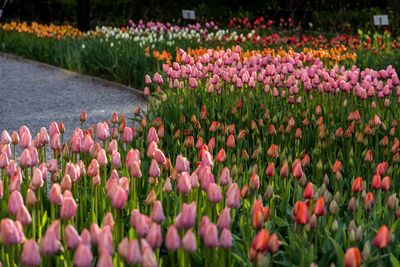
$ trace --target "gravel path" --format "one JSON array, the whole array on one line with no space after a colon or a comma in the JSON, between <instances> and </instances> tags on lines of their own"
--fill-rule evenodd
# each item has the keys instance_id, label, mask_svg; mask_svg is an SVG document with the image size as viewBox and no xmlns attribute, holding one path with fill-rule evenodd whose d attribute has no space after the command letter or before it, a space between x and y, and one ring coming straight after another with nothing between
<instances>
[{"instance_id":1,"label":"gravel path","mask_svg":"<svg viewBox=\"0 0 400 267\"><path fill-rule=\"evenodd\" d=\"M63 122L67 130L66 135L70 136L75 128L80 126L79 118L82 111L86 109L88 118L86 126L110 119L114 111L119 114L124 114L128 117L133 116L133 112L138 106L145 108L145 101L139 96L130 92L108 86L101 82L97 82L73 73L67 72L41 64L0 54L0 93L1 97L0 104L0 131L7 130L11 136L12 131L18 131L23 124L30 129L33 139L43 125L47 130L52 121Z\"/></svg>"}]
</instances>

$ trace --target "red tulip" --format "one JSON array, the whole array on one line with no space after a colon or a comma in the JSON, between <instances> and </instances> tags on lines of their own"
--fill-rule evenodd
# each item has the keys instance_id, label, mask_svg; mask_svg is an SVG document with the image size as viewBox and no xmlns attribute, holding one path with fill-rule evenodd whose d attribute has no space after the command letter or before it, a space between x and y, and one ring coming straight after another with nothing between
<instances>
[{"instance_id":1,"label":"red tulip","mask_svg":"<svg viewBox=\"0 0 400 267\"><path fill-rule=\"evenodd\" d=\"M380 189L381 188L384 191L388 191L390 188L390 180L389 176L385 176L382 180Z\"/></svg>"},{"instance_id":2,"label":"red tulip","mask_svg":"<svg viewBox=\"0 0 400 267\"><path fill-rule=\"evenodd\" d=\"M268 166L267 165L266 174L268 177L272 177L276 175L275 174L274 162L270 162Z\"/></svg>"},{"instance_id":3,"label":"red tulip","mask_svg":"<svg viewBox=\"0 0 400 267\"><path fill-rule=\"evenodd\" d=\"M266 229L264 229L258 233L255 237L252 243L252 248L257 251L263 253L261 252L265 252L268 248L268 236L269 238L268 230Z\"/></svg>"},{"instance_id":4,"label":"red tulip","mask_svg":"<svg viewBox=\"0 0 400 267\"><path fill-rule=\"evenodd\" d=\"M373 241L374 245L380 249L387 247L389 240L389 230L387 226L385 225L383 225L378 231Z\"/></svg>"},{"instance_id":5,"label":"red tulip","mask_svg":"<svg viewBox=\"0 0 400 267\"><path fill-rule=\"evenodd\" d=\"M273 145L275 144L271 145L267 152L267 156L270 157L277 158L279 156L278 149L277 145Z\"/></svg>"},{"instance_id":6,"label":"red tulip","mask_svg":"<svg viewBox=\"0 0 400 267\"><path fill-rule=\"evenodd\" d=\"M314 196L314 191L313 186L311 182L308 182L308 183L303 193L303 197L306 199L312 199Z\"/></svg>"},{"instance_id":7,"label":"red tulip","mask_svg":"<svg viewBox=\"0 0 400 267\"><path fill-rule=\"evenodd\" d=\"M226 158L226 154L224 149L222 148L218 153L216 157L216 162L222 163L220 162L225 162Z\"/></svg>"},{"instance_id":8,"label":"red tulip","mask_svg":"<svg viewBox=\"0 0 400 267\"><path fill-rule=\"evenodd\" d=\"M289 168L287 163L285 162L282 166L280 171L280 175L283 179L284 178L288 177L289 173Z\"/></svg>"},{"instance_id":9,"label":"red tulip","mask_svg":"<svg viewBox=\"0 0 400 267\"><path fill-rule=\"evenodd\" d=\"M312 212L312 213L317 215L318 216L322 216L326 214L325 203L324 198L322 197L320 197L316 202L313 207Z\"/></svg>"},{"instance_id":10,"label":"red tulip","mask_svg":"<svg viewBox=\"0 0 400 267\"><path fill-rule=\"evenodd\" d=\"M363 159L367 162L373 162L374 160L373 161L372 151L370 150L368 150L365 156L365 159Z\"/></svg>"},{"instance_id":11,"label":"red tulip","mask_svg":"<svg viewBox=\"0 0 400 267\"><path fill-rule=\"evenodd\" d=\"M352 247L347 250L345 255L344 258L344 263L345 267L357 267L361 266L361 257L359 249L356 247Z\"/></svg>"},{"instance_id":12,"label":"red tulip","mask_svg":"<svg viewBox=\"0 0 400 267\"><path fill-rule=\"evenodd\" d=\"M274 254L278 251L281 244L276 233L275 233L271 235L270 236L268 240L268 251Z\"/></svg>"},{"instance_id":13,"label":"red tulip","mask_svg":"<svg viewBox=\"0 0 400 267\"><path fill-rule=\"evenodd\" d=\"M309 220L309 214L307 205L303 202L299 201L295 204L294 211L294 213L296 218L296 222L299 224L304 224L302 225L308 224Z\"/></svg>"},{"instance_id":14,"label":"red tulip","mask_svg":"<svg viewBox=\"0 0 400 267\"><path fill-rule=\"evenodd\" d=\"M231 149L235 148L235 139L233 135L231 134L228 138L226 144L226 146L229 148L233 148Z\"/></svg>"},{"instance_id":15,"label":"red tulip","mask_svg":"<svg viewBox=\"0 0 400 267\"><path fill-rule=\"evenodd\" d=\"M300 163L295 163L297 164L294 164L292 172L293 177L299 179L303 176L303 173L302 168Z\"/></svg>"},{"instance_id":16,"label":"red tulip","mask_svg":"<svg viewBox=\"0 0 400 267\"><path fill-rule=\"evenodd\" d=\"M355 179L352 185L352 191L355 192L361 192L362 190L363 184L362 179L363 178L359 177Z\"/></svg>"},{"instance_id":17,"label":"red tulip","mask_svg":"<svg viewBox=\"0 0 400 267\"><path fill-rule=\"evenodd\" d=\"M343 169L342 163L340 161L336 161L332 169L333 174L334 173L339 172L341 173Z\"/></svg>"},{"instance_id":18,"label":"red tulip","mask_svg":"<svg viewBox=\"0 0 400 267\"><path fill-rule=\"evenodd\" d=\"M367 205L365 204L369 203L371 207L374 206L374 197L372 193L370 192L368 193L367 194L364 199L364 204Z\"/></svg>"},{"instance_id":19,"label":"red tulip","mask_svg":"<svg viewBox=\"0 0 400 267\"><path fill-rule=\"evenodd\" d=\"M371 187L372 185L372 189L376 189L374 190L380 189L381 185L381 177L377 174L376 173L373 177Z\"/></svg>"}]
</instances>

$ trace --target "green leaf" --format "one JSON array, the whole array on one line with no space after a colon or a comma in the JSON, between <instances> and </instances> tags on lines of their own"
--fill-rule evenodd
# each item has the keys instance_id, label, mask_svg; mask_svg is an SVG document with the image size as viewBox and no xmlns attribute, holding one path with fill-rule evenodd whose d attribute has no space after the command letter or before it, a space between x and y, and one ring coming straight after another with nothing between
<instances>
[{"instance_id":1,"label":"green leaf","mask_svg":"<svg viewBox=\"0 0 400 267\"><path fill-rule=\"evenodd\" d=\"M329 239L334 247L335 248L336 254L340 263L340 266L344 266L344 253L342 249L337 243L338 242L334 241L330 236Z\"/></svg>"},{"instance_id":2,"label":"green leaf","mask_svg":"<svg viewBox=\"0 0 400 267\"><path fill-rule=\"evenodd\" d=\"M393 267L400 267L400 264L396 258L392 253L391 256L391 260Z\"/></svg>"},{"instance_id":3,"label":"green leaf","mask_svg":"<svg viewBox=\"0 0 400 267\"><path fill-rule=\"evenodd\" d=\"M279 217L275 217L275 223L280 227L285 227L289 226L289 223L285 220Z\"/></svg>"},{"instance_id":4,"label":"green leaf","mask_svg":"<svg viewBox=\"0 0 400 267\"><path fill-rule=\"evenodd\" d=\"M397 229L398 229L400 221L398 218L395 223L392 225L391 230L393 230L395 233Z\"/></svg>"}]
</instances>

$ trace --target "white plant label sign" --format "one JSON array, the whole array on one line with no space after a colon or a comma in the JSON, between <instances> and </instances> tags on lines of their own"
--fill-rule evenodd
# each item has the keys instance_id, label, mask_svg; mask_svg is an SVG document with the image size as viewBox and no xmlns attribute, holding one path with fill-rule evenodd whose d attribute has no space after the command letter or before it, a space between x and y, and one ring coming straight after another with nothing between
<instances>
[{"instance_id":1,"label":"white plant label sign","mask_svg":"<svg viewBox=\"0 0 400 267\"><path fill-rule=\"evenodd\" d=\"M373 16L374 18L374 25L378 26L382 26L389 25L388 15L375 15Z\"/></svg>"},{"instance_id":2,"label":"white plant label sign","mask_svg":"<svg viewBox=\"0 0 400 267\"><path fill-rule=\"evenodd\" d=\"M194 10L182 10L182 13L183 19L187 19L194 20L196 19L195 12Z\"/></svg>"}]
</instances>

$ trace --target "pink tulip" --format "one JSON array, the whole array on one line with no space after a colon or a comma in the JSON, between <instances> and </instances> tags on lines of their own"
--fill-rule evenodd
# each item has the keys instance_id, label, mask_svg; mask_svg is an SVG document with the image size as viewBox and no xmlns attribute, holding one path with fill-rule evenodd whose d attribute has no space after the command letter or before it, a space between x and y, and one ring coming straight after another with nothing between
<instances>
[{"instance_id":1,"label":"pink tulip","mask_svg":"<svg viewBox=\"0 0 400 267\"><path fill-rule=\"evenodd\" d=\"M126 201L128 197L128 196L124 189L122 189L118 184L115 186L115 190L111 197L111 205L114 209L118 209L119 210L124 208L125 206Z\"/></svg>"},{"instance_id":2,"label":"pink tulip","mask_svg":"<svg viewBox=\"0 0 400 267\"><path fill-rule=\"evenodd\" d=\"M186 252L192 253L195 252L197 248L196 243L196 239L192 231L189 229L185 234L182 240L182 249Z\"/></svg>"},{"instance_id":3,"label":"pink tulip","mask_svg":"<svg viewBox=\"0 0 400 267\"><path fill-rule=\"evenodd\" d=\"M88 168L87 171L87 175L91 177L93 177L99 174L99 164L97 160L96 159L92 159L91 163L90 163Z\"/></svg>"},{"instance_id":4,"label":"pink tulip","mask_svg":"<svg viewBox=\"0 0 400 267\"><path fill-rule=\"evenodd\" d=\"M229 184L230 179L230 175L229 170L227 167L224 167L219 178L220 183L221 185L225 185Z\"/></svg>"},{"instance_id":5,"label":"pink tulip","mask_svg":"<svg viewBox=\"0 0 400 267\"><path fill-rule=\"evenodd\" d=\"M217 203L221 201L222 200L222 196L220 188L217 184L213 183L212 183L208 185L207 190L207 194L208 200L212 203Z\"/></svg>"},{"instance_id":6,"label":"pink tulip","mask_svg":"<svg viewBox=\"0 0 400 267\"><path fill-rule=\"evenodd\" d=\"M14 160L10 160L8 165L6 169L6 174L8 177L12 178L17 171L17 164Z\"/></svg>"},{"instance_id":7,"label":"pink tulip","mask_svg":"<svg viewBox=\"0 0 400 267\"><path fill-rule=\"evenodd\" d=\"M64 197L61 205L60 214L61 219L65 220L69 220L74 218L75 216L77 205L75 201L72 197Z\"/></svg>"},{"instance_id":8,"label":"pink tulip","mask_svg":"<svg viewBox=\"0 0 400 267\"><path fill-rule=\"evenodd\" d=\"M35 240L33 239L29 239L24 243L21 255L21 263L26 266L39 266L41 262L41 259L39 251L39 247Z\"/></svg>"},{"instance_id":9,"label":"pink tulip","mask_svg":"<svg viewBox=\"0 0 400 267\"><path fill-rule=\"evenodd\" d=\"M162 236L161 227L160 225L156 223L152 223L146 238L146 240L150 245L153 249L158 248L160 248L162 244Z\"/></svg>"},{"instance_id":10,"label":"pink tulip","mask_svg":"<svg viewBox=\"0 0 400 267\"><path fill-rule=\"evenodd\" d=\"M122 141L126 144L130 144L132 142L134 134L133 135L133 131L132 128L128 127L125 127L123 132Z\"/></svg>"},{"instance_id":11,"label":"pink tulip","mask_svg":"<svg viewBox=\"0 0 400 267\"><path fill-rule=\"evenodd\" d=\"M20 164L21 167L23 168L27 168L31 166L32 160L31 162L31 157L29 151L29 149L24 149L24 151L23 151L21 156L19 160Z\"/></svg>"},{"instance_id":12,"label":"pink tulip","mask_svg":"<svg viewBox=\"0 0 400 267\"><path fill-rule=\"evenodd\" d=\"M218 234L218 230L215 224L209 223L206 227L205 234L203 237L203 241L205 246L209 248L215 248L219 246Z\"/></svg>"},{"instance_id":13,"label":"pink tulip","mask_svg":"<svg viewBox=\"0 0 400 267\"><path fill-rule=\"evenodd\" d=\"M17 221L21 222L21 224L25 226L25 225L29 225L32 221L31 215L30 214L27 208L23 205L21 205L17 213L16 218Z\"/></svg>"},{"instance_id":14,"label":"pink tulip","mask_svg":"<svg viewBox=\"0 0 400 267\"><path fill-rule=\"evenodd\" d=\"M157 148L158 148L156 143L153 141L151 142L150 143L148 147L147 152L147 154L146 152L147 157L152 158L154 157L154 153Z\"/></svg>"},{"instance_id":15,"label":"pink tulip","mask_svg":"<svg viewBox=\"0 0 400 267\"><path fill-rule=\"evenodd\" d=\"M44 237L42 237L40 244L40 253L46 255L54 255L59 250L59 246L56 234L54 230L52 229L48 229L45 234Z\"/></svg>"},{"instance_id":16,"label":"pink tulip","mask_svg":"<svg viewBox=\"0 0 400 267\"><path fill-rule=\"evenodd\" d=\"M81 244L82 244L86 245L90 247L91 245L91 236L89 230L88 231L85 227L85 229L83 229L80 236L82 241Z\"/></svg>"},{"instance_id":17,"label":"pink tulip","mask_svg":"<svg viewBox=\"0 0 400 267\"><path fill-rule=\"evenodd\" d=\"M98 243L98 239L101 231L99 227L96 223L92 223L90 227L90 231L91 241L93 245L97 245Z\"/></svg>"},{"instance_id":18,"label":"pink tulip","mask_svg":"<svg viewBox=\"0 0 400 267\"><path fill-rule=\"evenodd\" d=\"M79 267L90 267L92 264L93 259L93 255L91 250L89 246L82 243L80 243L75 252L73 260L74 266Z\"/></svg>"},{"instance_id":19,"label":"pink tulip","mask_svg":"<svg viewBox=\"0 0 400 267\"><path fill-rule=\"evenodd\" d=\"M66 173L61 182L61 189L64 190L71 190L72 188L72 181L69 175L67 174Z\"/></svg>"},{"instance_id":20,"label":"pink tulip","mask_svg":"<svg viewBox=\"0 0 400 267\"><path fill-rule=\"evenodd\" d=\"M105 251L109 254L114 254L113 241L113 237L111 227L107 225L108 226L103 226L103 228L100 232L98 236L98 240L97 249L100 254L103 251Z\"/></svg>"},{"instance_id":21,"label":"pink tulip","mask_svg":"<svg viewBox=\"0 0 400 267\"><path fill-rule=\"evenodd\" d=\"M110 254L106 251L102 250L104 251L100 251L97 261L96 266L99 267L109 267L113 266L113 261Z\"/></svg>"},{"instance_id":22,"label":"pink tulip","mask_svg":"<svg viewBox=\"0 0 400 267\"><path fill-rule=\"evenodd\" d=\"M130 149L126 157L125 166L129 168L132 164L132 163L136 161L140 164L140 154L138 149Z\"/></svg>"},{"instance_id":23,"label":"pink tulip","mask_svg":"<svg viewBox=\"0 0 400 267\"><path fill-rule=\"evenodd\" d=\"M152 249L146 240L147 239L141 239L142 257L143 261L142 262L142 266L151 267L157 267L158 265L155 258L154 253Z\"/></svg>"},{"instance_id":24,"label":"pink tulip","mask_svg":"<svg viewBox=\"0 0 400 267\"><path fill-rule=\"evenodd\" d=\"M190 168L190 164L188 160L180 155L178 155L176 159L175 168L178 173L183 172L189 172Z\"/></svg>"},{"instance_id":25,"label":"pink tulip","mask_svg":"<svg viewBox=\"0 0 400 267\"><path fill-rule=\"evenodd\" d=\"M175 251L179 249L180 247L180 238L175 226L173 225L171 225L168 230L166 234L165 240L165 244L166 248L170 251Z\"/></svg>"},{"instance_id":26,"label":"pink tulip","mask_svg":"<svg viewBox=\"0 0 400 267\"><path fill-rule=\"evenodd\" d=\"M156 160L153 159L151 162L149 170L149 176L152 177L159 177L161 173Z\"/></svg>"},{"instance_id":27,"label":"pink tulip","mask_svg":"<svg viewBox=\"0 0 400 267\"><path fill-rule=\"evenodd\" d=\"M9 164L9 161L7 153L5 151L1 153L0 156L0 168L3 169L7 168Z\"/></svg>"},{"instance_id":28,"label":"pink tulip","mask_svg":"<svg viewBox=\"0 0 400 267\"><path fill-rule=\"evenodd\" d=\"M219 242L220 246L221 247L227 249L231 247L232 247L232 236L230 230L226 228L224 228L221 233Z\"/></svg>"},{"instance_id":29,"label":"pink tulip","mask_svg":"<svg viewBox=\"0 0 400 267\"><path fill-rule=\"evenodd\" d=\"M103 227L102 231L103 231L105 226L109 226L111 230L112 231L113 231L115 223L113 216L111 212L107 212L103 220Z\"/></svg>"},{"instance_id":30,"label":"pink tulip","mask_svg":"<svg viewBox=\"0 0 400 267\"><path fill-rule=\"evenodd\" d=\"M158 200L156 201L155 201L152 212L151 217L152 220L158 223L161 223L165 221L165 217L162 206L161 202Z\"/></svg>"},{"instance_id":31,"label":"pink tulip","mask_svg":"<svg viewBox=\"0 0 400 267\"><path fill-rule=\"evenodd\" d=\"M135 223L134 227L137 235L141 237L145 237L148 233L149 231L149 227L148 223L149 223L146 215L140 214L140 215Z\"/></svg>"},{"instance_id":32,"label":"pink tulip","mask_svg":"<svg viewBox=\"0 0 400 267\"><path fill-rule=\"evenodd\" d=\"M217 227L221 230L225 228L230 228L231 219L230 212L230 208L226 207L221 211L221 212L218 219L217 223Z\"/></svg>"},{"instance_id":33,"label":"pink tulip","mask_svg":"<svg viewBox=\"0 0 400 267\"><path fill-rule=\"evenodd\" d=\"M0 235L1 233L1 240L4 245L9 246L17 245L23 241L23 237L16 223L10 219L6 218L1 220L1 224L0 231L1 229Z\"/></svg>"},{"instance_id":34,"label":"pink tulip","mask_svg":"<svg viewBox=\"0 0 400 267\"><path fill-rule=\"evenodd\" d=\"M79 234L76 230L72 225L68 224L65 228L65 238L66 244L68 249L73 250L77 248L82 241L82 240Z\"/></svg>"},{"instance_id":35,"label":"pink tulip","mask_svg":"<svg viewBox=\"0 0 400 267\"><path fill-rule=\"evenodd\" d=\"M108 162L107 159L106 153L104 149L101 149L98 153L97 158L98 164L101 166L106 166Z\"/></svg>"},{"instance_id":36,"label":"pink tulip","mask_svg":"<svg viewBox=\"0 0 400 267\"><path fill-rule=\"evenodd\" d=\"M31 146L32 142L32 140L29 130L27 131L22 132L22 134L20 133L21 140L20 142L20 146L25 149L27 149Z\"/></svg>"},{"instance_id":37,"label":"pink tulip","mask_svg":"<svg viewBox=\"0 0 400 267\"><path fill-rule=\"evenodd\" d=\"M10 144L11 142L11 138L9 134L6 130L3 130L1 134L1 143L4 144Z\"/></svg>"},{"instance_id":38,"label":"pink tulip","mask_svg":"<svg viewBox=\"0 0 400 267\"><path fill-rule=\"evenodd\" d=\"M82 151L82 152L89 153L92 149L94 145L94 142L90 134L86 134L83 139L82 148L81 147Z\"/></svg>"},{"instance_id":39,"label":"pink tulip","mask_svg":"<svg viewBox=\"0 0 400 267\"><path fill-rule=\"evenodd\" d=\"M28 188L26 196L26 205L29 206L35 206L37 202L36 196L34 192L32 190Z\"/></svg>"},{"instance_id":40,"label":"pink tulip","mask_svg":"<svg viewBox=\"0 0 400 267\"><path fill-rule=\"evenodd\" d=\"M133 161L130 167L130 173L131 177L137 178L141 178L142 176L142 174L140 168L140 163L137 161Z\"/></svg>"},{"instance_id":41,"label":"pink tulip","mask_svg":"<svg viewBox=\"0 0 400 267\"><path fill-rule=\"evenodd\" d=\"M40 144L43 145L48 144L50 139L46 129L45 127L41 127L40 130L39 134L40 136Z\"/></svg>"},{"instance_id":42,"label":"pink tulip","mask_svg":"<svg viewBox=\"0 0 400 267\"><path fill-rule=\"evenodd\" d=\"M109 128L108 124L105 122L99 122L97 125L97 132L96 130L97 138L100 140L104 141L108 139L110 137Z\"/></svg>"},{"instance_id":43,"label":"pink tulip","mask_svg":"<svg viewBox=\"0 0 400 267\"><path fill-rule=\"evenodd\" d=\"M157 148L157 149L154 150L153 158L157 161L158 164L164 164L166 162L166 158L163 152Z\"/></svg>"},{"instance_id":44,"label":"pink tulip","mask_svg":"<svg viewBox=\"0 0 400 267\"><path fill-rule=\"evenodd\" d=\"M34 146L30 146L29 149L30 156L31 160L31 166L36 166L39 162L38 154L37 150Z\"/></svg>"},{"instance_id":45,"label":"pink tulip","mask_svg":"<svg viewBox=\"0 0 400 267\"><path fill-rule=\"evenodd\" d=\"M129 242L129 244L126 259L129 264L133 265L137 264L141 264L143 260L138 241L137 239L133 239L133 240Z\"/></svg>"},{"instance_id":46,"label":"pink tulip","mask_svg":"<svg viewBox=\"0 0 400 267\"><path fill-rule=\"evenodd\" d=\"M49 133L51 138L54 138L52 137L56 134L60 134L59 127L58 129L58 124L56 122L52 122L49 128Z\"/></svg>"},{"instance_id":47,"label":"pink tulip","mask_svg":"<svg viewBox=\"0 0 400 267\"><path fill-rule=\"evenodd\" d=\"M147 143L151 143L153 141L156 143L160 142L159 141L159 140L156 129L153 127L152 126L149 130L147 137Z\"/></svg>"},{"instance_id":48,"label":"pink tulip","mask_svg":"<svg viewBox=\"0 0 400 267\"><path fill-rule=\"evenodd\" d=\"M35 191L39 188L43 186L44 182L43 179L43 175L40 169L36 167L35 167L33 171L33 175L29 186L33 191Z\"/></svg>"},{"instance_id":49,"label":"pink tulip","mask_svg":"<svg viewBox=\"0 0 400 267\"><path fill-rule=\"evenodd\" d=\"M19 209L22 205L24 205L22 196L19 191L13 190L15 191L12 191L9 197L8 204L8 213L12 215L16 216L17 213Z\"/></svg>"},{"instance_id":50,"label":"pink tulip","mask_svg":"<svg viewBox=\"0 0 400 267\"><path fill-rule=\"evenodd\" d=\"M121 161L121 157L119 153L120 152L114 151L113 150L111 162L111 166L118 169L119 168L120 168L122 164Z\"/></svg>"},{"instance_id":51,"label":"pink tulip","mask_svg":"<svg viewBox=\"0 0 400 267\"><path fill-rule=\"evenodd\" d=\"M191 189L191 180L189 174L187 172L183 172L178 175L177 191L178 193L185 194L185 195L189 193Z\"/></svg>"},{"instance_id":52,"label":"pink tulip","mask_svg":"<svg viewBox=\"0 0 400 267\"><path fill-rule=\"evenodd\" d=\"M240 192L238 187L236 183L233 183L229 188L229 189L227 192L227 198L226 202L228 207L236 209L239 208L240 204Z\"/></svg>"}]
</instances>

